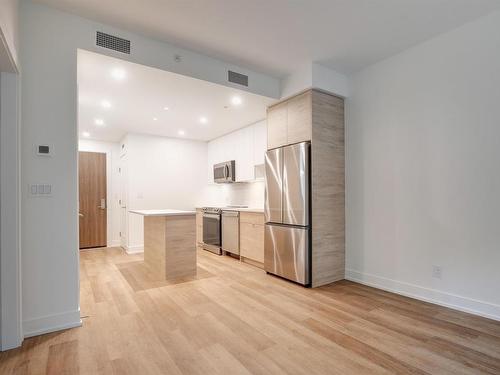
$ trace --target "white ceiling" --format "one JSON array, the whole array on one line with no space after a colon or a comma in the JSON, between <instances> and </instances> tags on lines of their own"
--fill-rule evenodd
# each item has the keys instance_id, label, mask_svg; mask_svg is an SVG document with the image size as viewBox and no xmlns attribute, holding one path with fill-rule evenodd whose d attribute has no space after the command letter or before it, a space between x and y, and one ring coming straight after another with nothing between
<instances>
[{"instance_id":1,"label":"white ceiling","mask_svg":"<svg viewBox=\"0 0 500 375\"><path fill-rule=\"evenodd\" d=\"M317 62L343 73L351 73L403 50L411 46L484 15L500 7L500 0L161 0L105 0L37 0L43 3L95 20L146 35L259 71L278 76L286 75L310 62Z\"/></svg>"},{"instance_id":2,"label":"white ceiling","mask_svg":"<svg viewBox=\"0 0 500 375\"><path fill-rule=\"evenodd\" d=\"M120 140L125 134L131 132L207 141L265 118L267 106L276 100L269 98L200 80L132 63L87 51L78 50L78 84L79 106L78 116L80 137L90 139L115 142ZM121 81L112 77L113 69L120 69L126 74ZM231 99L236 96L243 102L239 105L233 105ZM102 104L106 100L111 106L105 109ZM207 121L204 125L200 121L200 117L206 117ZM103 125L96 124L97 119L103 120ZM84 131L91 134L84 136Z\"/></svg>"}]
</instances>

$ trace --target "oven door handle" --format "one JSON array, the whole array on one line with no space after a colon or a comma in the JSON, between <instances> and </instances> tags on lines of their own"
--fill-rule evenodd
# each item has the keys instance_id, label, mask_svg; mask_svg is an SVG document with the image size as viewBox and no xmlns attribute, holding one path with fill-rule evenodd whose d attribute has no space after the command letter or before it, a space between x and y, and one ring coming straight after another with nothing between
<instances>
[{"instance_id":1,"label":"oven door handle","mask_svg":"<svg viewBox=\"0 0 500 375\"><path fill-rule=\"evenodd\" d=\"M203 213L203 217L212 218L214 218L220 220L220 215L218 214Z\"/></svg>"}]
</instances>

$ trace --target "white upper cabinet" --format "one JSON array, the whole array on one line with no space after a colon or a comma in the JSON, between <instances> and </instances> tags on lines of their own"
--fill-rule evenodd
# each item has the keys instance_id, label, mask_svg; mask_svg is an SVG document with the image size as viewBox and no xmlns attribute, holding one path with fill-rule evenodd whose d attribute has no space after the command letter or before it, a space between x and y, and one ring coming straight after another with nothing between
<instances>
[{"instance_id":1,"label":"white upper cabinet","mask_svg":"<svg viewBox=\"0 0 500 375\"><path fill-rule=\"evenodd\" d=\"M259 165L264 163L264 155L266 151L267 141L267 133L265 120L259 122L213 140L208 143L208 170L209 182L213 184L213 165L219 163L232 160L235 160L236 178L237 182L251 181L255 179L255 165Z\"/></svg>"},{"instance_id":2,"label":"white upper cabinet","mask_svg":"<svg viewBox=\"0 0 500 375\"><path fill-rule=\"evenodd\" d=\"M253 151L253 161L254 165L260 165L264 164L265 154L267 150L267 124L265 120L263 120L253 125L253 144L254 142Z\"/></svg>"},{"instance_id":3,"label":"white upper cabinet","mask_svg":"<svg viewBox=\"0 0 500 375\"><path fill-rule=\"evenodd\" d=\"M249 126L232 133L235 139L233 145L235 147L233 150L236 162L236 181L250 181L254 179L253 148L253 128Z\"/></svg>"}]
</instances>

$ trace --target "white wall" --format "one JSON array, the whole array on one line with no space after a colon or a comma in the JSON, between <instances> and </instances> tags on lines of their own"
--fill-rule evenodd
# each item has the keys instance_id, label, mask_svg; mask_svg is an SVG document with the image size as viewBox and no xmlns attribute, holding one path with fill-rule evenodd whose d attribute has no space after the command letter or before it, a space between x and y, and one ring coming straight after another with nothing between
<instances>
[{"instance_id":1,"label":"white wall","mask_svg":"<svg viewBox=\"0 0 500 375\"><path fill-rule=\"evenodd\" d=\"M499 228L500 156L500 13L497 12L404 52L366 69L353 77L352 95L347 102L347 274L350 279L495 318L500 320L500 272L500 232ZM442 278L432 278L433 265L442 267Z\"/></svg>"},{"instance_id":2,"label":"white wall","mask_svg":"<svg viewBox=\"0 0 500 375\"><path fill-rule=\"evenodd\" d=\"M194 209L204 193L207 183L206 169L207 161L207 143L203 142L136 134L128 134L126 140L126 157L128 181L128 200L127 209L162 209L166 208L179 209ZM143 249L143 219L140 215L128 213L128 241L129 253Z\"/></svg>"},{"instance_id":3,"label":"white wall","mask_svg":"<svg viewBox=\"0 0 500 375\"><path fill-rule=\"evenodd\" d=\"M119 173L120 157L120 144L118 143L89 140L79 139L79 151L84 151L106 153L107 200L106 206L107 208L107 242L108 246L120 246L120 206L119 202L120 196L120 177Z\"/></svg>"},{"instance_id":4,"label":"white wall","mask_svg":"<svg viewBox=\"0 0 500 375\"><path fill-rule=\"evenodd\" d=\"M0 206L0 301L0 350L6 350L19 346L22 340L21 321L21 305L20 254L19 213L20 209L19 190L19 134L18 103L19 99L18 84L18 75L11 73L0 73Z\"/></svg>"},{"instance_id":5,"label":"white wall","mask_svg":"<svg viewBox=\"0 0 500 375\"><path fill-rule=\"evenodd\" d=\"M77 68L77 48L84 49L126 59L130 61L230 86L226 81L228 69L240 71L249 75L249 91L271 97L279 97L279 80L167 44L61 12L39 4L22 1L20 15L20 58L23 76L22 83L22 186L23 300L24 331L26 335L33 335L80 324L79 301L77 182ZM132 54L127 56L94 46L96 29L132 40ZM53 185L53 197L45 199L32 199L27 196L28 183L46 182ZM39 158L34 155L33 148L36 143L48 143L53 145L54 155L50 158ZM181 64L174 61L175 53L184 56Z\"/></svg>"},{"instance_id":6,"label":"white wall","mask_svg":"<svg viewBox=\"0 0 500 375\"><path fill-rule=\"evenodd\" d=\"M19 67L18 60L19 43L18 20L18 0L0 0L0 43L2 43L1 38L5 41L13 64ZM10 70L8 71L12 72L14 71Z\"/></svg>"}]
</instances>

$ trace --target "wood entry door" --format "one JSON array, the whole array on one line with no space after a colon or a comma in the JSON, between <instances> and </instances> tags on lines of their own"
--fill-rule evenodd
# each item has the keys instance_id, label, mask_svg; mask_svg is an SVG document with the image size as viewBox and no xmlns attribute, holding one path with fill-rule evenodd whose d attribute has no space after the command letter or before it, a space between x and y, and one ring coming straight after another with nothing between
<instances>
[{"instance_id":1,"label":"wood entry door","mask_svg":"<svg viewBox=\"0 0 500 375\"><path fill-rule=\"evenodd\" d=\"M106 179L106 154L94 152L79 152L79 236L80 248L90 248L107 246L107 217L106 198L107 194Z\"/></svg>"}]
</instances>

